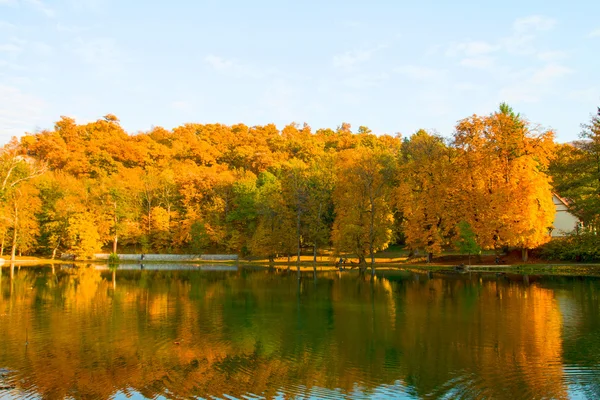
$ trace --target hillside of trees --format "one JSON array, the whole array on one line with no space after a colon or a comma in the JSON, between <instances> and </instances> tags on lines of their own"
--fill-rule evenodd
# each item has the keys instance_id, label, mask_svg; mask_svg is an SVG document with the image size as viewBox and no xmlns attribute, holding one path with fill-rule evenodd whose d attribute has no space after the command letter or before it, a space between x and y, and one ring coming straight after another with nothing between
<instances>
[{"instance_id":1,"label":"hillside of trees","mask_svg":"<svg viewBox=\"0 0 600 400\"><path fill-rule=\"evenodd\" d=\"M553 132L533 125L503 103L498 111L486 116L473 115L458 122L451 139L421 130L408 137L375 134L362 125L355 133L347 123L333 129L312 130L308 125L291 124L280 130L274 125L256 126L188 123L169 130L158 127L135 134L126 133L115 116L109 115L92 123L82 124L63 116L52 129L26 135L5 145L0 154L0 237L2 254L40 254L54 257L67 252L84 258L103 249L110 252L168 252L179 253L228 252L272 259L333 249L334 254L355 254L363 264L373 260L373 254L396 242L433 256L454 245L467 233L481 249L535 248L548 241L554 214L552 189L573 201L574 210L591 230L597 229L600 212L600 111L584 129L580 144L555 145Z\"/></svg>"}]
</instances>

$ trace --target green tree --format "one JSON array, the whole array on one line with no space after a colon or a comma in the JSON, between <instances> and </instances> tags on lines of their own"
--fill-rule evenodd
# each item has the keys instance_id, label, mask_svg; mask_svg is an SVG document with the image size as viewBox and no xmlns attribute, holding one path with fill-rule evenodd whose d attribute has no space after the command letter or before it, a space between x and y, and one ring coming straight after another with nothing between
<instances>
[{"instance_id":1,"label":"green tree","mask_svg":"<svg viewBox=\"0 0 600 400\"><path fill-rule=\"evenodd\" d=\"M456 247L460 252L462 254L468 254L468 259L469 265L471 265L471 255L480 253L481 249L477 242L475 234L468 222L464 221L460 221L457 227L458 234L457 239L454 243Z\"/></svg>"}]
</instances>

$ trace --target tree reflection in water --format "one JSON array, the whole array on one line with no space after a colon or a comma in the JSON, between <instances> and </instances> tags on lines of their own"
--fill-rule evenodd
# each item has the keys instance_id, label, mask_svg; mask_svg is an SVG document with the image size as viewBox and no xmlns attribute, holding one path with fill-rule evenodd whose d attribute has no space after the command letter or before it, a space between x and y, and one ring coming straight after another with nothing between
<instances>
[{"instance_id":1,"label":"tree reflection in water","mask_svg":"<svg viewBox=\"0 0 600 400\"><path fill-rule=\"evenodd\" d=\"M328 397L381 396L471 398L566 398L576 393L596 397L600 386L600 318L599 281L590 279L548 277L523 279L519 276L418 274L394 270L372 278L345 271L300 275L271 270L203 271L190 270L142 271L113 269L104 271L91 267L21 268L11 276L4 267L0 282L0 386L5 393L56 398L108 398L137 392L147 397L240 396L245 394Z\"/></svg>"}]
</instances>

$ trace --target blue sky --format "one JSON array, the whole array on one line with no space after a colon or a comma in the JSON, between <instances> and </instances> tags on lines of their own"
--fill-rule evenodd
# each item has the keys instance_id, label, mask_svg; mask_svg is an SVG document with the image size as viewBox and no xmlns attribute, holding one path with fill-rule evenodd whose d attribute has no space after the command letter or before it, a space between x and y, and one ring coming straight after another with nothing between
<instances>
[{"instance_id":1,"label":"blue sky","mask_svg":"<svg viewBox=\"0 0 600 400\"><path fill-rule=\"evenodd\" d=\"M556 131L559 142L574 140L600 102L600 1L519 1L485 2L382 1L280 1L30 0L0 0L0 143L6 143L10 136L52 127L61 115L75 117L79 123L95 120L108 113L116 114L129 132L148 130L154 125L170 128L186 122L265 124L275 122L280 128L291 122L308 123L313 129L338 126L345 120L355 129L364 124L375 132L408 135L423 127L449 137L458 119L495 110L499 102L506 101L529 120Z\"/></svg>"}]
</instances>

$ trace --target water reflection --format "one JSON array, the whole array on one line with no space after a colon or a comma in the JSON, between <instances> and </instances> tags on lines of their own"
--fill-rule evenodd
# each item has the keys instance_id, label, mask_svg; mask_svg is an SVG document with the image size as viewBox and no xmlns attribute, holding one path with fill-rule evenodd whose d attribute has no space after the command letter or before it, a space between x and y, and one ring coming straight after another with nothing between
<instances>
[{"instance_id":1,"label":"water reflection","mask_svg":"<svg viewBox=\"0 0 600 400\"><path fill-rule=\"evenodd\" d=\"M522 276L420 274L396 270L373 278L352 272L305 273L245 269L211 270L164 268L149 265L104 270L94 266L79 268L11 268L12 276L5 266L0 275L0 396L56 398L107 398L140 394L146 397L240 397L251 394L268 397L356 398L361 397L435 398L565 398L576 396L598 397L600 393L600 281L593 279Z\"/></svg>"}]
</instances>

